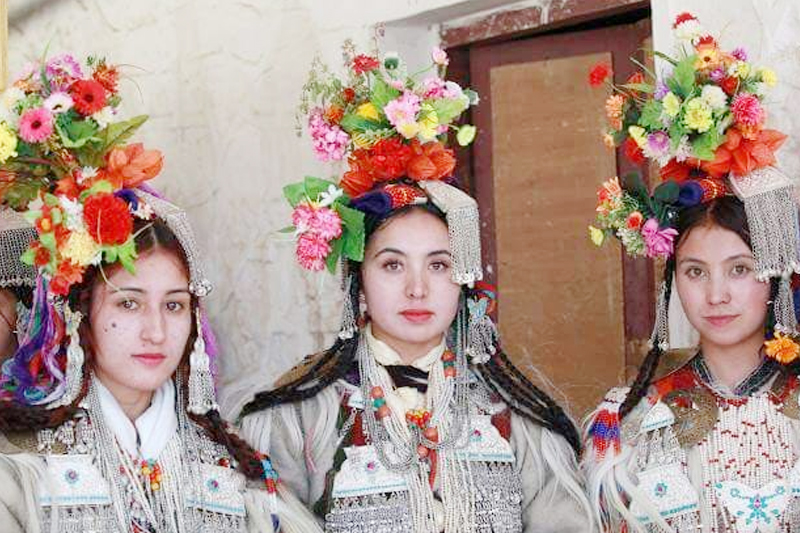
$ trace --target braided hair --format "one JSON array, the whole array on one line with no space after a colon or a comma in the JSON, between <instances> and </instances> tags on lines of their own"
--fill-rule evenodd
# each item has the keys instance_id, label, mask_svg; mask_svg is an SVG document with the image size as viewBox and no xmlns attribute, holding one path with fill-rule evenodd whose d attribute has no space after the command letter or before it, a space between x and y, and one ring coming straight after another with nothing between
<instances>
[{"instance_id":1,"label":"braided hair","mask_svg":"<svg viewBox=\"0 0 800 533\"><path fill-rule=\"evenodd\" d=\"M581 441L576 427L561 407L543 391L532 383L511 361L499 346L495 346L497 352L487 363L473 365L488 387L504 401L514 413L564 437L578 456L581 449ZM300 402L314 396L336 381L357 375L358 365L356 354L360 334L358 331L351 339L336 339L335 343L313 360L301 375L273 389L260 392L242 408L239 418L282 404ZM418 205L410 205L397 209L382 217L367 214L365 218L365 229L368 240L376 231L390 220L413 210L425 210L445 221L444 213L429 203ZM349 291L344 295L352 309L358 309L361 289L360 263L350 261L345 268ZM471 296L471 289L463 288L464 296Z\"/></svg>"},{"instance_id":2,"label":"braided hair","mask_svg":"<svg viewBox=\"0 0 800 533\"><path fill-rule=\"evenodd\" d=\"M683 209L678 215L676 228L678 233L675 239L675 251L694 228L712 225L734 232L752 249L751 236L744 205L741 200L733 196L723 196L705 203ZM627 395L620 408L620 417L624 418L639 402L647 393L664 352L658 345L668 339L661 339L655 336L652 347L647 354ZM664 298L665 310L669 307L673 278L676 272L676 252L666 262L664 272L665 291ZM775 323L775 305L779 288L778 279L771 279L770 294L766 324L767 333L770 337ZM796 375L800 369L800 364L786 366Z\"/></svg>"},{"instance_id":3,"label":"braided hair","mask_svg":"<svg viewBox=\"0 0 800 533\"><path fill-rule=\"evenodd\" d=\"M3 404L0 410L0 432L26 432L57 427L75 416L80 410L79 406L88 393L91 376L95 363L95 355L89 317L92 290L102 274L98 266L88 269L82 282L71 290L69 296L69 307L81 311L84 317L79 327L80 341L86 357L83 367L82 387L78 397L69 405L51 409L41 406L26 405L16 400ZM203 429L209 439L224 446L236 461L238 470L250 479L257 480L262 479L263 469L257 452L233 432L216 409L203 415L187 414L190 418ZM163 221L149 222L136 220L133 231L136 236L137 250L141 254L159 248L175 253L186 266L186 255L176 237ZM183 398L188 398L189 357L197 335L201 334L192 320L192 329L176 373L176 384L183 392ZM113 265L105 270L106 276L121 266ZM192 296L191 308L196 309L199 303L196 297ZM178 407L186 410L186 404Z\"/></svg>"}]
</instances>

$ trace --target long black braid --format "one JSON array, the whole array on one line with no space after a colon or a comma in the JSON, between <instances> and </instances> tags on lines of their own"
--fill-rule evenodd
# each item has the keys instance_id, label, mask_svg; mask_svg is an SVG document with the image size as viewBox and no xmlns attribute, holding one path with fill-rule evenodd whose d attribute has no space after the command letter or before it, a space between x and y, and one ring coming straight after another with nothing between
<instances>
[{"instance_id":1,"label":"long black braid","mask_svg":"<svg viewBox=\"0 0 800 533\"><path fill-rule=\"evenodd\" d=\"M676 249L691 229L704 225L713 224L736 233L752 249L750 233L743 203L734 196L725 196L703 204L683 210L678 217L678 234L675 239ZM658 344L669 339L659 339L656 334L652 346L641 365L629 392L620 408L620 418L624 418L639 402L647 393L657 369L663 352ZM769 339L773 334L773 329L776 323L776 304L781 281L773 278L770 282L770 290L765 327L765 336ZM666 262L664 275L665 287L664 303L665 309L669 308L672 280L676 271L675 254ZM785 366L791 374L800 375L800 360Z\"/></svg>"}]
</instances>

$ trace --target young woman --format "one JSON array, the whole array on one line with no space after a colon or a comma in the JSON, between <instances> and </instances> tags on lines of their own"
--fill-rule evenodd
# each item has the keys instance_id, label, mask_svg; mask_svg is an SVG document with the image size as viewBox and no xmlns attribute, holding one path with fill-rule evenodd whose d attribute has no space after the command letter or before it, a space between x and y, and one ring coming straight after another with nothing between
<instances>
[{"instance_id":1,"label":"young woman","mask_svg":"<svg viewBox=\"0 0 800 533\"><path fill-rule=\"evenodd\" d=\"M108 108L101 121L97 107L118 105L116 68L95 57L87 61L88 77L71 56L57 56L15 83L4 111L2 169L13 178L4 184L3 201L27 207L26 218L34 222L38 235L21 259L39 268L31 313L14 356L4 362L0 376L0 427L5 437L0 448L0 523L4 532L212 533L223 532L317 531L317 525L301 504L292 508L267 457L255 451L231 431L219 416L212 373L213 339L201 316L203 298L210 290L186 213L143 185L161 170L161 153L138 144L121 145L144 120L106 123L117 114Z\"/></svg>"},{"instance_id":2,"label":"young woman","mask_svg":"<svg viewBox=\"0 0 800 533\"><path fill-rule=\"evenodd\" d=\"M575 471L579 444L573 424L559 406L520 373L500 348L490 317L494 294L485 287L469 288L481 275L477 206L471 197L440 180L453 171L453 154L437 141L405 143L396 136L351 157L351 170L343 180L348 196L331 183L311 179L285 190L295 208L293 218L298 236L298 259L309 268L323 268L330 255L314 256L314 239L331 242L327 251L340 250L345 257L345 307L342 333L332 347L309 359L281 379L274 389L259 393L243 409L242 433L258 448L270 454L285 483L316 513L328 532L533 532L583 532L591 530L591 518ZM381 157L379 165L397 166L396 178L379 180L354 175L354 158ZM349 105L362 110L376 105L357 93ZM359 55L354 62L361 69L378 61ZM397 65L392 57L383 64L391 71ZM421 179L420 168L429 170Z\"/></svg>"},{"instance_id":3,"label":"young woman","mask_svg":"<svg viewBox=\"0 0 800 533\"><path fill-rule=\"evenodd\" d=\"M22 324L27 319L27 311L30 307L32 289L35 284L35 272L33 268L20 262L19 258L36 236L36 230L12 209L0 208L0 361L10 356L16 350Z\"/></svg>"},{"instance_id":4,"label":"young woman","mask_svg":"<svg viewBox=\"0 0 800 533\"><path fill-rule=\"evenodd\" d=\"M667 152L684 141L668 135L687 135L685 147L661 168L666 179L650 196L643 185L633 180L607 182L599 192L598 219L603 230L619 236L629 253L665 258L664 284L658 304L652 346L630 387L613 389L591 418L584 461L590 498L606 531L765 533L800 531L800 506L795 496L800 492L800 411L798 407L797 324L792 301L791 274L798 271L798 219L791 180L774 168L772 153L784 136L764 128L760 97L766 89L762 69L751 69L741 48L729 55L720 51L711 37L697 38L697 56L690 56L661 84L668 94L640 98L646 109L669 109L670 101L677 102L669 131L647 133L664 115L621 128L641 140L646 154L655 155L654 139ZM694 356L677 370L659 378L657 372L675 326L688 321L699 339ZM710 100L715 110L704 115L710 129L725 136L712 155L703 154L701 142L676 126L693 124ZM700 30L696 19L685 12L675 21L679 36ZM713 73L730 66L731 83ZM681 68L692 86L675 84ZM758 113L748 124L741 104ZM679 100L688 98L685 109Z\"/></svg>"}]
</instances>

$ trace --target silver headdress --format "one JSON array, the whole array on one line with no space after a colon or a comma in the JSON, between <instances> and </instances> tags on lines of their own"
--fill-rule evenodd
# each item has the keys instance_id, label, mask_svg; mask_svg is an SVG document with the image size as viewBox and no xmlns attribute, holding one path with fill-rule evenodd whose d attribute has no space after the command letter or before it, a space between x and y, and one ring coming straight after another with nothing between
<instances>
[{"instance_id":1,"label":"silver headdress","mask_svg":"<svg viewBox=\"0 0 800 533\"><path fill-rule=\"evenodd\" d=\"M449 230L451 252L453 263L452 277L455 283L471 285L475 282L482 280L482 271L480 237L480 221L477 203L472 197L459 189L440 181L429 180L420 182L420 186L425 190L433 204L445 213Z\"/></svg>"},{"instance_id":2,"label":"silver headdress","mask_svg":"<svg viewBox=\"0 0 800 533\"><path fill-rule=\"evenodd\" d=\"M33 267L25 264L20 260L21 256L37 236L36 230L17 212L8 208L0 207L0 288L15 286L35 286L36 273Z\"/></svg>"}]
</instances>

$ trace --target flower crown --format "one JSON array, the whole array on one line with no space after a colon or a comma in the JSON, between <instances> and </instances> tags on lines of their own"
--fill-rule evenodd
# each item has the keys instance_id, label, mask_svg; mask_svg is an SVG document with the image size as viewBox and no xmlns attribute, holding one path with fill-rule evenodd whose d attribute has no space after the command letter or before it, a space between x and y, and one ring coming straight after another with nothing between
<instances>
[{"instance_id":1,"label":"flower crown","mask_svg":"<svg viewBox=\"0 0 800 533\"><path fill-rule=\"evenodd\" d=\"M673 253L674 224L677 210L727 194L735 193L744 199L758 188L762 191L781 187L786 184L772 172L758 172L776 164L774 153L787 137L778 131L765 128L766 112L762 105L764 95L778 81L773 70L752 66L743 47L729 52L721 50L716 40L705 32L697 19L688 12L677 17L673 26L680 53L678 59L655 52L671 65L671 72L659 80L650 70L636 62L642 68L620 86L606 81L611 74L610 65L603 63L596 65L589 74L589 84L597 88L607 82L613 92L604 103L609 126L603 141L610 147L621 146L627 157L635 164L642 164L647 158L658 164L663 182L650 193L639 179L626 179L622 186L615 177L599 189L596 226L590 226L590 238L600 246L609 235L617 236L631 256L668 257ZM754 188L740 178L756 175L761 182Z\"/></svg>"},{"instance_id":2,"label":"flower crown","mask_svg":"<svg viewBox=\"0 0 800 533\"><path fill-rule=\"evenodd\" d=\"M0 200L15 209L26 211L25 216L36 228L39 237L21 258L25 263L36 266L49 280L50 292L65 296L73 284L80 282L87 267L102 263L119 263L132 272L136 251L132 233L134 216L150 220L152 212L132 190L158 174L162 169L163 157L158 150L145 150L141 144L125 144L146 120L146 115L122 121L116 118L121 99L118 93L119 70L100 58L89 57L85 64L86 72L71 55L63 54L33 65L3 93L0 105Z\"/></svg>"},{"instance_id":3,"label":"flower crown","mask_svg":"<svg viewBox=\"0 0 800 533\"><path fill-rule=\"evenodd\" d=\"M478 94L443 78L449 59L444 51L436 49L431 53L432 65L420 73L408 75L406 66L396 54L387 54L381 62L376 57L355 53L351 42L345 42L346 77L340 79L316 61L303 92L298 118L305 117L316 157L322 161L347 160L348 168L338 183L308 176L303 182L285 187L284 194L294 209L292 216L293 225L285 230L298 236L296 253L299 264L309 270L322 270L326 267L333 272L340 257L362 261L364 249L364 213L381 214L408 204L426 202L428 197L416 184L450 177L455 167L455 155L444 145L448 132L453 131L459 144L466 147L474 138L477 130L471 125L456 126L455 122L471 106L478 102Z\"/></svg>"}]
</instances>

